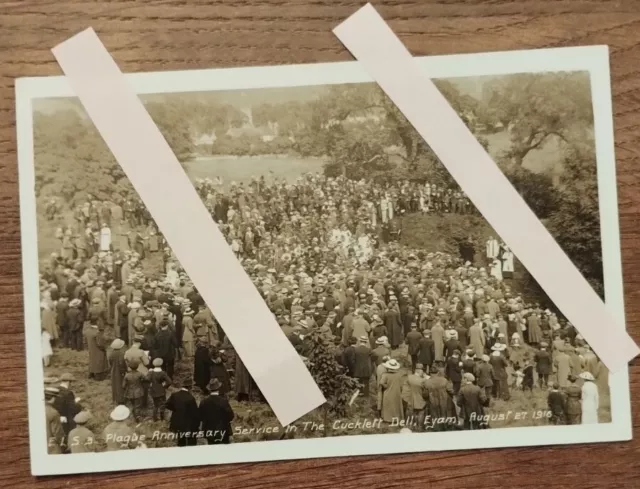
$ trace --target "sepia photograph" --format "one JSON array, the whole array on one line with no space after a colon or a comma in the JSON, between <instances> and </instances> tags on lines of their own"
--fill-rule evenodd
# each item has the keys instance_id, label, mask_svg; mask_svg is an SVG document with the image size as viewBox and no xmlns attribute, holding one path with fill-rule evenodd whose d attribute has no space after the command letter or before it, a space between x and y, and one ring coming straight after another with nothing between
<instances>
[{"instance_id":1,"label":"sepia photograph","mask_svg":"<svg viewBox=\"0 0 640 489\"><path fill-rule=\"evenodd\" d=\"M613 423L608 369L500 237L485 220L418 133L374 82L352 82L288 86L285 78L279 86L218 89L143 93L140 99L179 160L217 226L328 401L291 425L281 426L224 331L175 256L172 249L79 102L74 96L33 97L30 108L33 160L36 238L39 321L26 324L41 340L29 350L37 353L41 399L28 399L45 407L39 440L48 454L74 458L75 454L181 447L399 434L411 437L479 432L477 440L523 428L547 429ZM541 70L527 72L438 77L435 84L600 297L605 297L601 217L592 74L589 70ZM184 233L199 239L184 215ZM154 178L153 160L148 162L150 181Z\"/></svg>"}]
</instances>

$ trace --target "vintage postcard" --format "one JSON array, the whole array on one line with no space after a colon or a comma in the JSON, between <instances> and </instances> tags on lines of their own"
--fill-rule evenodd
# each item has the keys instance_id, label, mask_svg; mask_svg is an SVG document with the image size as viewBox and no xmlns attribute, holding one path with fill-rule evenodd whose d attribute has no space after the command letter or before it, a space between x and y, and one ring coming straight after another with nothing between
<instances>
[{"instance_id":1,"label":"vintage postcard","mask_svg":"<svg viewBox=\"0 0 640 489\"><path fill-rule=\"evenodd\" d=\"M19 79L16 87L31 458L33 474L39 475L352 455L629 440L632 435L627 371L611 374L580 335L483 218L414 129L356 62L136 74L126 75L183 166L217 225L329 402L288 426L281 426L209 309L63 77ZM624 318L608 51L604 46L418 58L448 100L543 223L623 324ZM185 215L183 233L199 238ZM148 179L154 180L154 161L148 161Z\"/></svg>"}]
</instances>

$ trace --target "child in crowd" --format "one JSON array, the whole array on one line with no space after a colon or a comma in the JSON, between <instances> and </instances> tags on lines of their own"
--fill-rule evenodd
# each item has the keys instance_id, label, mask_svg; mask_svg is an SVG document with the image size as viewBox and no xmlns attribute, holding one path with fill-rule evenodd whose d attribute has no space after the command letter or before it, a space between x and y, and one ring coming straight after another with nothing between
<instances>
[{"instance_id":1,"label":"child in crowd","mask_svg":"<svg viewBox=\"0 0 640 489\"><path fill-rule=\"evenodd\" d=\"M166 397L166 390L171 384L171 380L166 372L162 370L163 359L159 358L155 358L153 361L153 368L147 372L146 380L150 383L149 392L153 401L153 421L164 420Z\"/></svg>"}]
</instances>

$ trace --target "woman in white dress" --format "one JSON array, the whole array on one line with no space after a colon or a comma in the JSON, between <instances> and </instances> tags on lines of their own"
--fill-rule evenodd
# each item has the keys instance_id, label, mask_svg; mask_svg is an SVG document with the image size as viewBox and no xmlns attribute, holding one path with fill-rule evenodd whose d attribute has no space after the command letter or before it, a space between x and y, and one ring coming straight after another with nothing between
<instances>
[{"instance_id":1,"label":"woman in white dress","mask_svg":"<svg viewBox=\"0 0 640 489\"><path fill-rule=\"evenodd\" d=\"M598 388L594 381L595 379L591 373L587 371L580 374L580 378L584 379L584 384L582 388L582 424L598 424L599 393Z\"/></svg>"}]
</instances>

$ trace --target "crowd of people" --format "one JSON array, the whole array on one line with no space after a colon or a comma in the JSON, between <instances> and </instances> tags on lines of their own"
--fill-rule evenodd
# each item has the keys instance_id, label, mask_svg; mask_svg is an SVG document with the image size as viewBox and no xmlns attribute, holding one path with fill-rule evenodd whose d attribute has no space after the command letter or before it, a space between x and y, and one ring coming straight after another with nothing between
<instances>
[{"instance_id":1,"label":"crowd of people","mask_svg":"<svg viewBox=\"0 0 640 489\"><path fill-rule=\"evenodd\" d=\"M310 355L309 332L319 331L347 375L359 381L361 397L387 424L411 416L414 431L488 428L487 414L496 398L508 401L513 389L546 392L551 424L598 423L599 397L606 392L608 372L571 324L539 304L525 299L513 289L514 256L507 246L492 237L486 243L486 253L476 253L472 242L458 256L410 248L396 242L401 229L399 215L416 212L475 213L465 196L457 190L407 182L380 186L372 183L310 174L290 183L262 178L239 184L204 179L195 181L197 191L289 339L303 358ZM234 414L229 398L241 402L262 397L243 364L140 201L130 197L122 202L99 202L91 196L68 215L53 201L46 206L47 219L62 224L56 233L61 245L41 267L42 350L45 367L55 363L55 352L63 348L88 351L88 382L110 382L112 391L111 422L97 437L87 427L91 414L70 390L72 375L46 379L47 436L51 454L96 450L101 439L108 451L143 446L129 420L165 423L165 410L171 411L168 431L175 434L178 446L193 445L202 437L209 443L229 443ZM426 425L425 419L444 421Z\"/></svg>"}]
</instances>

